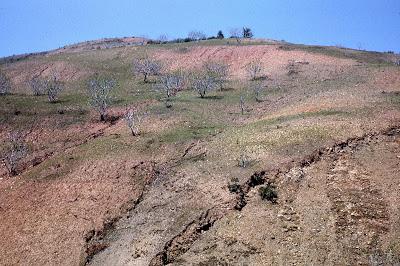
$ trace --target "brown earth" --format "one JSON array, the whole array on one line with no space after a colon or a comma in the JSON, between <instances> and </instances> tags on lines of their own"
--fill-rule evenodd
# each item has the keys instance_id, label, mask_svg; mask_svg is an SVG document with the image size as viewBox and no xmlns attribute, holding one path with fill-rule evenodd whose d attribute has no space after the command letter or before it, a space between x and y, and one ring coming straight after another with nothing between
<instances>
[{"instance_id":1,"label":"brown earth","mask_svg":"<svg viewBox=\"0 0 400 266\"><path fill-rule=\"evenodd\" d=\"M99 124L91 113L83 115L84 122L65 122L66 117L47 110L40 114L39 124L28 137L32 151L19 168L20 175L7 178L5 170L0 170L0 261L1 265L160 265L171 263L178 265L354 265L382 261L388 265L399 258L400 200L399 165L400 155L398 94L400 81L398 68L386 65L372 65L349 58L336 57L297 49L282 49L280 44L229 46L217 45L209 46L197 45L172 48L154 47L148 52L173 68L196 69L209 60L222 60L230 65L232 88L219 94L228 99L218 104L217 100L208 99L207 108L182 105L194 98L177 98L177 109L167 112L157 110L147 117L139 137L132 139L120 117L125 107L118 106L110 110L115 120ZM49 62L30 60L9 64L6 69L21 93L27 93L23 83L33 75L47 75L55 69L66 82L79 82L94 70L67 58L49 58ZM249 105L245 116L238 116L236 100L226 96L246 88L244 67L254 58L265 62L265 74L270 78L264 102ZM217 122L223 125L205 137L184 135L199 118L189 116L202 112L206 123ZM97 55L109 59L117 53L124 64L137 54L138 48L124 47L99 51ZM0 107L1 114L7 115L8 123L1 123L0 138L4 141L7 132L19 123L12 104ZM274 204L261 200L257 190L270 181L277 186L278 202ZM243 150L251 156L252 162L249 168L237 168L237 160ZM159 108L159 101L145 99L135 105ZM298 73L289 76L287 66L290 60L296 61ZM236 193L229 192L228 185L236 178L241 189ZM35 115L16 105L29 118ZM169 141L170 133L178 135L177 140Z\"/></svg>"}]
</instances>

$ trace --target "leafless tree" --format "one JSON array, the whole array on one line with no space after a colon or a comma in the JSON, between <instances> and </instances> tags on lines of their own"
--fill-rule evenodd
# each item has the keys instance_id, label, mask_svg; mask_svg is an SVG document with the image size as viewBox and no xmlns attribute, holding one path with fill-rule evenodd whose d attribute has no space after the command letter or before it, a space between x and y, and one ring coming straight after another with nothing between
<instances>
[{"instance_id":1,"label":"leafless tree","mask_svg":"<svg viewBox=\"0 0 400 266\"><path fill-rule=\"evenodd\" d=\"M34 77L28 81L28 84L32 91L35 96L39 96L45 94L46 90L46 81L38 77Z\"/></svg>"},{"instance_id":2,"label":"leafless tree","mask_svg":"<svg viewBox=\"0 0 400 266\"><path fill-rule=\"evenodd\" d=\"M244 97L242 96L240 96L240 104L241 114L243 115L245 110L245 106Z\"/></svg>"},{"instance_id":3,"label":"leafless tree","mask_svg":"<svg viewBox=\"0 0 400 266\"><path fill-rule=\"evenodd\" d=\"M261 73L263 69L262 62L259 60L253 60L246 66L246 70L248 75L250 78L250 80L254 80L253 81L261 78Z\"/></svg>"},{"instance_id":4,"label":"leafless tree","mask_svg":"<svg viewBox=\"0 0 400 266\"><path fill-rule=\"evenodd\" d=\"M116 80L112 78L108 77L101 76L97 73L93 78L89 80L88 91L90 99L89 103L100 115L100 120L105 121L106 116L108 108L111 103L111 92L116 85Z\"/></svg>"},{"instance_id":5,"label":"leafless tree","mask_svg":"<svg viewBox=\"0 0 400 266\"><path fill-rule=\"evenodd\" d=\"M253 88L254 93L256 101L258 102L262 102L262 93L264 89L264 85L262 81L256 80L258 81L253 82L252 86Z\"/></svg>"},{"instance_id":6,"label":"leafless tree","mask_svg":"<svg viewBox=\"0 0 400 266\"><path fill-rule=\"evenodd\" d=\"M45 90L48 97L49 102L53 103L58 101L58 97L60 93L63 89L63 85L61 81L58 79L57 74L52 74L52 75L49 79L45 81Z\"/></svg>"},{"instance_id":7,"label":"leafless tree","mask_svg":"<svg viewBox=\"0 0 400 266\"><path fill-rule=\"evenodd\" d=\"M192 75L192 86L194 90L198 92L201 98L204 98L207 93L212 90L216 87L216 84L213 78L214 77L212 77L206 73L199 73L201 74L196 74Z\"/></svg>"},{"instance_id":8,"label":"leafless tree","mask_svg":"<svg viewBox=\"0 0 400 266\"><path fill-rule=\"evenodd\" d=\"M171 98L176 95L177 92L183 89L185 82L184 76L181 71L176 71L178 72L170 73L165 73L160 76L160 80L158 85L158 89L164 93L165 97L165 103L167 108L168 108L172 107Z\"/></svg>"},{"instance_id":9,"label":"leafless tree","mask_svg":"<svg viewBox=\"0 0 400 266\"><path fill-rule=\"evenodd\" d=\"M11 82L9 78L7 77L5 73L0 70L0 95L5 95L9 93L10 93L11 89Z\"/></svg>"},{"instance_id":10,"label":"leafless tree","mask_svg":"<svg viewBox=\"0 0 400 266\"><path fill-rule=\"evenodd\" d=\"M8 136L8 142L6 145L6 151L2 159L3 162L10 176L14 176L17 175L17 168L20 161L27 155L27 150L28 152L27 146L25 142L25 136L16 130L15 132L11 132Z\"/></svg>"},{"instance_id":11,"label":"leafless tree","mask_svg":"<svg viewBox=\"0 0 400 266\"><path fill-rule=\"evenodd\" d=\"M202 40L206 38L206 36L203 32L199 31L191 31L190 33L189 31L188 38L194 41L198 41Z\"/></svg>"},{"instance_id":12,"label":"leafless tree","mask_svg":"<svg viewBox=\"0 0 400 266\"><path fill-rule=\"evenodd\" d=\"M168 36L166 34L162 34L158 37L158 41L161 43L166 43L168 40Z\"/></svg>"},{"instance_id":13,"label":"leafless tree","mask_svg":"<svg viewBox=\"0 0 400 266\"><path fill-rule=\"evenodd\" d=\"M227 64L220 62L209 62L204 65L204 66L206 73L213 78L215 83L219 86L222 91L223 88L223 84L227 81L229 69L229 67Z\"/></svg>"},{"instance_id":14,"label":"leafless tree","mask_svg":"<svg viewBox=\"0 0 400 266\"><path fill-rule=\"evenodd\" d=\"M139 130L140 123L142 122L142 118L138 111L134 108L129 108L127 107L124 115L124 119L128 128L130 129L132 135L135 136L139 135L140 131Z\"/></svg>"},{"instance_id":15,"label":"leafless tree","mask_svg":"<svg viewBox=\"0 0 400 266\"><path fill-rule=\"evenodd\" d=\"M159 61L146 57L147 58L138 59L134 59L133 62L133 71L134 73L139 75L143 75L144 79L143 81L146 83L148 82L148 76L156 76L160 74L162 69L162 65Z\"/></svg>"},{"instance_id":16,"label":"leafless tree","mask_svg":"<svg viewBox=\"0 0 400 266\"><path fill-rule=\"evenodd\" d=\"M231 38L237 39L236 40L239 45L241 42L242 34L242 30L239 28L234 28L230 30L230 32Z\"/></svg>"}]
</instances>

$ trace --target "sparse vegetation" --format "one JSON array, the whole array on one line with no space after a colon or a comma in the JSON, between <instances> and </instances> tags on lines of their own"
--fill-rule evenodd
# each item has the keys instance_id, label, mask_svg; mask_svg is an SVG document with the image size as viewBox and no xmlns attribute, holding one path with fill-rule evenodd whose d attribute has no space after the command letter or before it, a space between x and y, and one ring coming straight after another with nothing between
<instances>
[{"instance_id":1,"label":"sparse vegetation","mask_svg":"<svg viewBox=\"0 0 400 266\"><path fill-rule=\"evenodd\" d=\"M88 85L88 91L90 99L89 103L92 107L94 109L100 114L100 120L105 121L108 108L111 103L111 92L114 88L116 86L116 82L114 78L99 75L97 73L94 77L89 80Z\"/></svg>"}]
</instances>

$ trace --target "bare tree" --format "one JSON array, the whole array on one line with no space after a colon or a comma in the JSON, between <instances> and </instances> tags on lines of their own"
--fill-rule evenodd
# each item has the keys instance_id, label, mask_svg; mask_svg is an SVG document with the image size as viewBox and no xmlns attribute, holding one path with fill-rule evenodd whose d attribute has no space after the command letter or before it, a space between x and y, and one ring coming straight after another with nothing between
<instances>
[{"instance_id":1,"label":"bare tree","mask_svg":"<svg viewBox=\"0 0 400 266\"><path fill-rule=\"evenodd\" d=\"M25 140L26 134L25 136L16 130L15 132L11 132L8 136L8 141L6 151L2 159L3 162L10 176L14 176L17 175L17 168L19 163L27 154L28 148L27 150L27 145L25 144Z\"/></svg>"},{"instance_id":2,"label":"bare tree","mask_svg":"<svg viewBox=\"0 0 400 266\"><path fill-rule=\"evenodd\" d=\"M212 77L206 73L202 73L198 74L194 74L192 77L192 86L195 91L197 91L201 98L204 98L207 93L212 90L216 87L216 84L213 78L214 77Z\"/></svg>"},{"instance_id":3,"label":"bare tree","mask_svg":"<svg viewBox=\"0 0 400 266\"><path fill-rule=\"evenodd\" d=\"M139 130L140 123L142 122L142 117L140 116L138 111L134 108L129 108L127 107L124 115L124 119L128 128L130 129L132 135L135 136L139 135L140 131Z\"/></svg>"},{"instance_id":4,"label":"bare tree","mask_svg":"<svg viewBox=\"0 0 400 266\"><path fill-rule=\"evenodd\" d=\"M194 41L198 41L202 40L206 38L206 36L203 32L199 31L191 31L190 33L189 31L188 38Z\"/></svg>"},{"instance_id":5,"label":"bare tree","mask_svg":"<svg viewBox=\"0 0 400 266\"><path fill-rule=\"evenodd\" d=\"M164 43L168 42L168 36L165 34L161 34L158 38L158 40L160 43Z\"/></svg>"},{"instance_id":6,"label":"bare tree","mask_svg":"<svg viewBox=\"0 0 400 266\"><path fill-rule=\"evenodd\" d=\"M63 85L61 81L58 79L57 74L52 74L52 77L45 81L45 90L48 97L49 102L53 103L58 101L58 97L60 93L63 89Z\"/></svg>"},{"instance_id":7,"label":"bare tree","mask_svg":"<svg viewBox=\"0 0 400 266\"><path fill-rule=\"evenodd\" d=\"M156 76L160 74L162 69L162 65L159 61L146 57L147 58L138 59L134 59L133 62L133 71L134 73L139 75L143 75L144 79L143 81L146 83L148 82L148 76Z\"/></svg>"},{"instance_id":8,"label":"bare tree","mask_svg":"<svg viewBox=\"0 0 400 266\"><path fill-rule=\"evenodd\" d=\"M248 75L250 78L250 80L254 80L253 81L261 78L261 73L263 69L262 62L259 60L253 60L246 66L246 70Z\"/></svg>"},{"instance_id":9,"label":"bare tree","mask_svg":"<svg viewBox=\"0 0 400 266\"><path fill-rule=\"evenodd\" d=\"M258 81L253 82L252 86L253 88L254 93L256 101L258 102L262 102L263 101L262 98L262 93L264 89L264 84L262 82L258 80Z\"/></svg>"},{"instance_id":10,"label":"bare tree","mask_svg":"<svg viewBox=\"0 0 400 266\"><path fill-rule=\"evenodd\" d=\"M101 75L96 74L93 78L89 80L88 91L90 99L89 103L100 115L100 120L105 122L105 119L109 105L111 104L111 92L116 85L116 81L113 78L100 76Z\"/></svg>"},{"instance_id":11,"label":"bare tree","mask_svg":"<svg viewBox=\"0 0 400 266\"><path fill-rule=\"evenodd\" d=\"M223 88L223 84L227 81L229 69L228 65L221 62L209 62L204 65L204 68L207 74L214 79L214 82L219 86L222 91Z\"/></svg>"},{"instance_id":12,"label":"bare tree","mask_svg":"<svg viewBox=\"0 0 400 266\"><path fill-rule=\"evenodd\" d=\"M0 70L0 95L5 95L9 93L10 93L11 89L11 82L9 78L5 75L5 73Z\"/></svg>"},{"instance_id":13,"label":"bare tree","mask_svg":"<svg viewBox=\"0 0 400 266\"><path fill-rule=\"evenodd\" d=\"M231 38L237 39L236 40L239 45L241 43L242 31L240 28L234 28L230 30L230 32Z\"/></svg>"},{"instance_id":14,"label":"bare tree","mask_svg":"<svg viewBox=\"0 0 400 266\"><path fill-rule=\"evenodd\" d=\"M38 77L34 77L28 81L28 84L32 91L35 96L39 96L45 94L46 90L46 81Z\"/></svg>"},{"instance_id":15,"label":"bare tree","mask_svg":"<svg viewBox=\"0 0 400 266\"><path fill-rule=\"evenodd\" d=\"M245 109L245 105L244 98L241 94L240 99L240 105L241 113L243 116Z\"/></svg>"},{"instance_id":16,"label":"bare tree","mask_svg":"<svg viewBox=\"0 0 400 266\"><path fill-rule=\"evenodd\" d=\"M170 73L165 73L160 76L160 81L158 85L158 89L164 93L165 97L165 103L167 108L168 108L172 107L171 98L176 95L177 92L183 89L185 81L184 80L184 75L179 70L178 72Z\"/></svg>"}]
</instances>

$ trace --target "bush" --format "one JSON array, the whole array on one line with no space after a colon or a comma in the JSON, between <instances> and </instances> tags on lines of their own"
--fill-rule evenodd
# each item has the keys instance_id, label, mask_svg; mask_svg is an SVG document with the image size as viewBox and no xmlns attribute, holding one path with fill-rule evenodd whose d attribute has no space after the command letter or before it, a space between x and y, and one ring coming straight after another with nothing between
<instances>
[{"instance_id":1,"label":"bush","mask_svg":"<svg viewBox=\"0 0 400 266\"><path fill-rule=\"evenodd\" d=\"M276 189L274 185L270 183L266 184L268 185L259 188L259 193L260 197L264 200L271 201L269 202L275 203L277 202L278 196Z\"/></svg>"}]
</instances>

